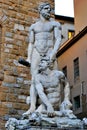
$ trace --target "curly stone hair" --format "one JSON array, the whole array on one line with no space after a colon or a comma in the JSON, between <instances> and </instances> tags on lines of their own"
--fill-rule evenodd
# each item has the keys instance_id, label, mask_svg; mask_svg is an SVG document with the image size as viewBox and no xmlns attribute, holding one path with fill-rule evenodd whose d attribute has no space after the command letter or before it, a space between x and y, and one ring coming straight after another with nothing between
<instances>
[{"instance_id":1,"label":"curly stone hair","mask_svg":"<svg viewBox=\"0 0 87 130\"><path fill-rule=\"evenodd\" d=\"M38 8L39 14L40 12L43 8L45 6L49 5L50 7L50 11L51 9L51 5L47 2L43 2L39 4Z\"/></svg>"}]
</instances>

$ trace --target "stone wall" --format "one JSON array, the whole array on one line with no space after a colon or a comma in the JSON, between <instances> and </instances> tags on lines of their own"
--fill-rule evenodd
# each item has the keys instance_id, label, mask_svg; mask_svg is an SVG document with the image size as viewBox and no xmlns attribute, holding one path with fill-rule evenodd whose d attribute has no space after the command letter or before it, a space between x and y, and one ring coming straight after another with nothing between
<instances>
[{"instance_id":1,"label":"stone wall","mask_svg":"<svg viewBox=\"0 0 87 130\"><path fill-rule=\"evenodd\" d=\"M29 95L30 79L31 79L30 70L28 67L20 66L18 66L17 62L20 56L26 59L27 55L28 37L28 32L29 26L37 20L39 16L37 9L39 3L43 1L41 0L0 0L0 130L4 130L4 124L9 117L14 117L19 118L24 111L28 109L28 107L30 106L26 105L25 100L28 95ZM54 4L54 0L48 0L48 1L52 6L52 8Z\"/></svg>"}]
</instances>

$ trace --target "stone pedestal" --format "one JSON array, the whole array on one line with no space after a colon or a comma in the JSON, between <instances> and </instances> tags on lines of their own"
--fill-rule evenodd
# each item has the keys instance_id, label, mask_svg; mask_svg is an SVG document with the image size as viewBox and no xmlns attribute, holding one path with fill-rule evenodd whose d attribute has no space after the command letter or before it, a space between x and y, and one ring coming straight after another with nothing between
<instances>
[{"instance_id":1,"label":"stone pedestal","mask_svg":"<svg viewBox=\"0 0 87 130\"><path fill-rule=\"evenodd\" d=\"M84 128L78 128L80 129L76 128L63 128L51 127L41 127L31 126L33 127L28 127L24 129L20 129L22 130L78 130L76 129L80 130L84 130ZM18 130L19 130L19 129L15 129Z\"/></svg>"},{"instance_id":2,"label":"stone pedestal","mask_svg":"<svg viewBox=\"0 0 87 130\"><path fill-rule=\"evenodd\" d=\"M27 129L23 129L26 130L77 130L77 128L63 128L51 127L39 127L33 126ZM78 130L85 130L81 128L82 129L79 128Z\"/></svg>"},{"instance_id":3,"label":"stone pedestal","mask_svg":"<svg viewBox=\"0 0 87 130\"><path fill-rule=\"evenodd\" d=\"M80 129L82 130L83 128L83 122L79 119L70 119L66 117L56 117L58 118L48 119L50 118L46 119L47 118L43 119L43 118L40 120L34 121L36 120L29 121L29 119L26 119L18 120L14 118L9 118L9 119L6 124L6 126L5 124L6 130L71 130Z\"/></svg>"}]
</instances>

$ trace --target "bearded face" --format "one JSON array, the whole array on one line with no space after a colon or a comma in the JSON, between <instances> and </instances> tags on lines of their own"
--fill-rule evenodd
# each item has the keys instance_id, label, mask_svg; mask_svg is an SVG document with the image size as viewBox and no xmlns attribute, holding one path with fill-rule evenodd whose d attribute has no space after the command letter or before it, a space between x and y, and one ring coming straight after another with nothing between
<instances>
[{"instance_id":1,"label":"bearded face","mask_svg":"<svg viewBox=\"0 0 87 130\"><path fill-rule=\"evenodd\" d=\"M39 72L45 71L47 69L48 65L47 61L43 60L42 60L39 65Z\"/></svg>"},{"instance_id":2,"label":"bearded face","mask_svg":"<svg viewBox=\"0 0 87 130\"><path fill-rule=\"evenodd\" d=\"M40 13L45 19L49 19L50 17L50 15L51 9L49 5L45 5L47 6L44 6L40 12Z\"/></svg>"},{"instance_id":3,"label":"bearded face","mask_svg":"<svg viewBox=\"0 0 87 130\"><path fill-rule=\"evenodd\" d=\"M48 13L42 13L42 16L47 19L51 18L50 17L50 14Z\"/></svg>"}]
</instances>

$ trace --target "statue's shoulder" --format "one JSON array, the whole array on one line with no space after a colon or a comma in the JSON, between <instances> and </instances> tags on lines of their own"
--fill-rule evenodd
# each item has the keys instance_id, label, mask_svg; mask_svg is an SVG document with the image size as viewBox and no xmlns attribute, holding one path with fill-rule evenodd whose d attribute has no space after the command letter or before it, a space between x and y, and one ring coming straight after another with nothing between
<instances>
[{"instance_id":1,"label":"statue's shoulder","mask_svg":"<svg viewBox=\"0 0 87 130\"><path fill-rule=\"evenodd\" d=\"M39 21L36 22L29 27L29 31L34 31L35 27L39 26Z\"/></svg>"},{"instance_id":2,"label":"statue's shoulder","mask_svg":"<svg viewBox=\"0 0 87 130\"><path fill-rule=\"evenodd\" d=\"M50 20L51 24L55 27L61 28L61 26L60 22L54 20L56 19L52 18Z\"/></svg>"},{"instance_id":3,"label":"statue's shoulder","mask_svg":"<svg viewBox=\"0 0 87 130\"><path fill-rule=\"evenodd\" d=\"M29 27L29 31L33 31L35 24L33 24Z\"/></svg>"}]
</instances>

